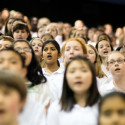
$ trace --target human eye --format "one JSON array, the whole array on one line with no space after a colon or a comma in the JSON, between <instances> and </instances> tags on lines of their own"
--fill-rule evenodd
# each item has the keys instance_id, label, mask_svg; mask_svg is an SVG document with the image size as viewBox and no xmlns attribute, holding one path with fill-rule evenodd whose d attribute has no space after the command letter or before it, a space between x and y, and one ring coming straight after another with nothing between
<instances>
[{"instance_id":1,"label":"human eye","mask_svg":"<svg viewBox=\"0 0 125 125\"><path fill-rule=\"evenodd\" d=\"M69 73L74 73L75 71L76 70L73 69L69 70Z\"/></svg>"},{"instance_id":2,"label":"human eye","mask_svg":"<svg viewBox=\"0 0 125 125\"><path fill-rule=\"evenodd\" d=\"M10 96L12 92L12 91L8 89L7 89L3 91L4 96Z\"/></svg>"},{"instance_id":3,"label":"human eye","mask_svg":"<svg viewBox=\"0 0 125 125\"><path fill-rule=\"evenodd\" d=\"M19 30L16 30L15 33L19 33Z\"/></svg>"},{"instance_id":4,"label":"human eye","mask_svg":"<svg viewBox=\"0 0 125 125\"><path fill-rule=\"evenodd\" d=\"M116 61L113 60L109 61L109 65L110 63L111 65L115 63L114 62Z\"/></svg>"},{"instance_id":5,"label":"human eye","mask_svg":"<svg viewBox=\"0 0 125 125\"><path fill-rule=\"evenodd\" d=\"M119 59L116 61L120 63L124 62L124 59Z\"/></svg>"},{"instance_id":6,"label":"human eye","mask_svg":"<svg viewBox=\"0 0 125 125\"><path fill-rule=\"evenodd\" d=\"M120 109L118 112L118 114L123 115L125 115L125 109Z\"/></svg>"},{"instance_id":7,"label":"human eye","mask_svg":"<svg viewBox=\"0 0 125 125\"><path fill-rule=\"evenodd\" d=\"M91 51L88 51L89 54L93 54L94 52L90 50Z\"/></svg>"},{"instance_id":8,"label":"human eye","mask_svg":"<svg viewBox=\"0 0 125 125\"><path fill-rule=\"evenodd\" d=\"M33 46L35 46L34 42L32 45Z\"/></svg>"},{"instance_id":9,"label":"human eye","mask_svg":"<svg viewBox=\"0 0 125 125\"><path fill-rule=\"evenodd\" d=\"M17 62L17 60L13 59L11 59L10 62L12 64L16 64Z\"/></svg>"},{"instance_id":10,"label":"human eye","mask_svg":"<svg viewBox=\"0 0 125 125\"><path fill-rule=\"evenodd\" d=\"M9 45L5 45L5 48L9 48L11 46Z\"/></svg>"},{"instance_id":11,"label":"human eye","mask_svg":"<svg viewBox=\"0 0 125 125\"><path fill-rule=\"evenodd\" d=\"M54 47L52 47L51 50L54 51L57 49Z\"/></svg>"},{"instance_id":12,"label":"human eye","mask_svg":"<svg viewBox=\"0 0 125 125\"><path fill-rule=\"evenodd\" d=\"M74 50L79 51L79 47L75 47Z\"/></svg>"},{"instance_id":13,"label":"human eye","mask_svg":"<svg viewBox=\"0 0 125 125\"><path fill-rule=\"evenodd\" d=\"M3 63L3 59L0 59L0 64Z\"/></svg>"},{"instance_id":14,"label":"human eye","mask_svg":"<svg viewBox=\"0 0 125 125\"><path fill-rule=\"evenodd\" d=\"M103 48L103 45L100 45L99 48Z\"/></svg>"},{"instance_id":15,"label":"human eye","mask_svg":"<svg viewBox=\"0 0 125 125\"><path fill-rule=\"evenodd\" d=\"M15 50L19 52L21 49L22 48L15 48Z\"/></svg>"},{"instance_id":16,"label":"human eye","mask_svg":"<svg viewBox=\"0 0 125 125\"><path fill-rule=\"evenodd\" d=\"M42 44L38 44L39 47L42 47Z\"/></svg>"},{"instance_id":17,"label":"human eye","mask_svg":"<svg viewBox=\"0 0 125 125\"><path fill-rule=\"evenodd\" d=\"M31 49L29 48L24 48L24 51L27 52L31 52Z\"/></svg>"},{"instance_id":18,"label":"human eye","mask_svg":"<svg viewBox=\"0 0 125 125\"><path fill-rule=\"evenodd\" d=\"M104 111L103 115L104 113L104 116L108 117L111 116L112 112L109 110L105 110L107 111Z\"/></svg>"},{"instance_id":19,"label":"human eye","mask_svg":"<svg viewBox=\"0 0 125 125\"><path fill-rule=\"evenodd\" d=\"M87 72L87 69L85 68L81 68L82 73L83 72Z\"/></svg>"},{"instance_id":20,"label":"human eye","mask_svg":"<svg viewBox=\"0 0 125 125\"><path fill-rule=\"evenodd\" d=\"M43 50L44 51L48 51L48 48L45 47Z\"/></svg>"},{"instance_id":21,"label":"human eye","mask_svg":"<svg viewBox=\"0 0 125 125\"><path fill-rule=\"evenodd\" d=\"M66 51L69 51L71 49L68 47L67 46Z\"/></svg>"}]
</instances>

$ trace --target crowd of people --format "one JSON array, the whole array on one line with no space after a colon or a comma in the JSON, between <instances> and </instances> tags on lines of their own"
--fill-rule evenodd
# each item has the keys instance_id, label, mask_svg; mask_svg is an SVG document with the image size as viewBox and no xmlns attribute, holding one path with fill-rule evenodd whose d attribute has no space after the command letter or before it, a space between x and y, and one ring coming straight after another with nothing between
<instances>
[{"instance_id":1,"label":"crowd of people","mask_svg":"<svg viewBox=\"0 0 125 125\"><path fill-rule=\"evenodd\" d=\"M119 27L114 30L112 25L107 23L101 26L89 28L82 19L77 19L72 26L69 22L52 22L49 18L45 17L38 18L34 16L30 18L19 11L5 9L0 12L0 125L125 125L125 26Z\"/></svg>"}]
</instances>

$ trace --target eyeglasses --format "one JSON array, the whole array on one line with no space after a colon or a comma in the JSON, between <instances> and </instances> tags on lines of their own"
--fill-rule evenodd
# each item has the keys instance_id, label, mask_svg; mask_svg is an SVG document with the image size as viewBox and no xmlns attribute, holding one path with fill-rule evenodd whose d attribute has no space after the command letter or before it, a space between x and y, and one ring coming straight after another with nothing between
<instances>
[{"instance_id":1,"label":"eyeglasses","mask_svg":"<svg viewBox=\"0 0 125 125\"><path fill-rule=\"evenodd\" d=\"M124 62L125 62L125 59L119 59L117 60L113 60L108 62L108 65L112 65L116 63L116 62L120 64Z\"/></svg>"},{"instance_id":2,"label":"eyeglasses","mask_svg":"<svg viewBox=\"0 0 125 125\"><path fill-rule=\"evenodd\" d=\"M15 48L16 51L21 52L23 50L25 52L31 52L31 49L29 48Z\"/></svg>"}]
</instances>

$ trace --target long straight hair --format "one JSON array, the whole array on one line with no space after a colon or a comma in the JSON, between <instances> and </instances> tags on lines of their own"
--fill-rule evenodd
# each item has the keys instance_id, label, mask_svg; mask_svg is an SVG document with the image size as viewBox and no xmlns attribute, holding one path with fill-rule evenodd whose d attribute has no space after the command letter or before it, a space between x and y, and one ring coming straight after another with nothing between
<instances>
[{"instance_id":1,"label":"long straight hair","mask_svg":"<svg viewBox=\"0 0 125 125\"><path fill-rule=\"evenodd\" d=\"M84 56L74 56L76 57L72 58L72 61L68 62L66 66L64 75L63 84L63 89L61 99L60 98L61 109L65 111L71 111L74 105L75 103L76 105L76 101L74 97L74 93L70 88L68 85L68 82L66 78L67 72L67 70L69 66L72 62L77 60L79 61L83 61L87 64L90 69L92 73L92 83L88 91L89 93L89 95L86 101L86 106L93 106L99 99L100 95L97 88L96 74L95 71L93 64Z\"/></svg>"}]
</instances>

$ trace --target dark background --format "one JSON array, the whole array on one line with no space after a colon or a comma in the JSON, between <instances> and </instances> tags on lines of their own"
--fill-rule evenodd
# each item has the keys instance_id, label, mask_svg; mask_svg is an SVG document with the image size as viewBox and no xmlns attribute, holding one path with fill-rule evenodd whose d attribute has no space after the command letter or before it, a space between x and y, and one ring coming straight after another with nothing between
<instances>
[{"instance_id":1,"label":"dark background","mask_svg":"<svg viewBox=\"0 0 125 125\"><path fill-rule=\"evenodd\" d=\"M2 8L7 8L10 10L16 10L21 12L25 15L26 15L30 18L33 16L37 16L38 18L47 16L51 21L59 21L68 22L72 24L73 27L73 25L75 20L80 19L84 21L84 22L89 28L94 26L95 27L100 26L98 25L103 25L106 23L110 23L113 25L114 29L118 27L123 27L125 24L125 19L124 15L125 11L125 0L82 0L74 0L76 1L70 0L29 0L0 0L0 10L4 9Z\"/></svg>"}]
</instances>

